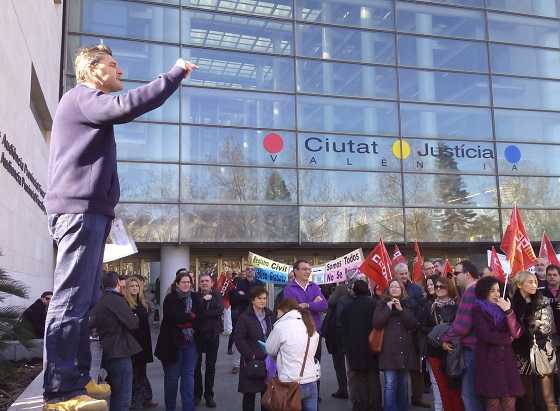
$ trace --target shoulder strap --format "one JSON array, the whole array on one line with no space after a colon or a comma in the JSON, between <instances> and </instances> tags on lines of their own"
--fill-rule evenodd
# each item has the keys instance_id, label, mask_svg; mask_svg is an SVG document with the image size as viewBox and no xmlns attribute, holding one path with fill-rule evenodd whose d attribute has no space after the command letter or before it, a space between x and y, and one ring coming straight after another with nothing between
<instances>
[{"instance_id":1,"label":"shoulder strap","mask_svg":"<svg viewBox=\"0 0 560 411\"><path fill-rule=\"evenodd\" d=\"M310 342L310 336L308 336L305 353L303 361L302 366L299 377L302 378L303 376L304 371L309 348Z\"/></svg>"}]
</instances>

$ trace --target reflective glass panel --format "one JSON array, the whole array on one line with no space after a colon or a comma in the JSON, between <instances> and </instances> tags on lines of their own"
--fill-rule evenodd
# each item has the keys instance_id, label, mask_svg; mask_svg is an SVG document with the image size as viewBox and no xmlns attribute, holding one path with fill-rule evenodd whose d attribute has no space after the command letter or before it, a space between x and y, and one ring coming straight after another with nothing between
<instances>
[{"instance_id":1,"label":"reflective glass panel","mask_svg":"<svg viewBox=\"0 0 560 411\"><path fill-rule=\"evenodd\" d=\"M395 64L394 34L333 27L329 27L314 25L296 24L296 33L297 54L301 56L349 61L384 64Z\"/></svg>"},{"instance_id":2,"label":"reflective glass panel","mask_svg":"<svg viewBox=\"0 0 560 411\"><path fill-rule=\"evenodd\" d=\"M396 134L397 127L396 108L395 104L390 102L383 102L309 96L298 96L298 125L301 130L335 132L347 132L388 135Z\"/></svg>"},{"instance_id":3,"label":"reflective glass panel","mask_svg":"<svg viewBox=\"0 0 560 411\"><path fill-rule=\"evenodd\" d=\"M476 242L481 241L496 242L500 240L499 221L498 210L473 209L411 208L405 209L406 221L406 235L408 241L440 242Z\"/></svg>"},{"instance_id":4,"label":"reflective glass panel","mask_svg":"<svg viewBox=\"0 0 560 411\"><path fill-rule=\"evenodd\" d=\"M394 68L367 66L356 64L339 63L299 59L297 63L298 77L298 92L361 97L380 98L396 98L396 73Z\"/></svg>"},{"instance_id":5,"label":"reflective glass panel","mask_svg":"<svg viewBox=\"0 0 560 411\"><path fill-rule=\"evenodd\" d=\"M289 18L292 16L293 0L183 0L181 5L211 10L238 13L284 18Z\"/></svg>"},{"instance_id":6,"label":"reflective glass panel","mask_svg":"<svg viewBox=\"0 0 560 411\"><path fill-rule=\"evenodd\" d=\"M488 77L484 75L435 72L406 69L399 69L400 89L400 98L407 100L482 105L489 105L490 100L489 91L489 82Z\"/></svg>"},{"instance_id":7,"label":"reflective glass panel","mask_svg":"<svg viewBox=\"0 0 560 411\"><path fill-rule=\"evenodd\" d=\"M484 7L484 0L416 0L419 2L426 2L430 3L447 4L456 5L468 7Z\"/></svg>"},{"instance_id":8,"label":"reflective glass panel","mask_svg":"<svg viewBox=\"0 0 560 411\"><path fill-rule=\"evenodd\" d=\"M179 8L113 0L74 0L69 2L69 31L110 35L150 40L179 43Z\"/></svg>"},{"instance_id":9,"label":"reflective glass panel","mask_svg":"<svg viewBox=\"0 0 560 411\"><path fill-rule=\"evenodd\" d=\"M151 81L156 78L159 74L164 73L171 69L180 54L178 46L167 46L150 43L112 39L103 39L103 43L111 48L114 57L123 72L122 78L127 79ZM68 73L74 73L74 59L76 50L80 47L95 45L99 43L102 38L89 36L75 36L71 35L67 37L68 44L67 63Z\"/></svg>"},{"instance_id":10,"label":"reflective glass panel","mask_svg":"<svg viewBox=\"0 0 560 411\"><path fill-rule=\"evenodd\" d=\"M339 243L356 242L371 243L378 242L381 237L386 241L394 241L399 242L404 240L403 235L404 230L402 208L368 208L346 207L300 207L301 219L300 225L302 242L311 243Z\"/></svg>"},{"instance_id":11,"label":"reflective glass panel","mask_svg":"<svg viewBox=\"0 0 560 411\"><path fill-rule=\"evenodd\" d=\"M547 50L518 46L513 46L497 44L491 44L491 58L492 72L497 73L541 77L560 78L560 51Z\"/></svg>"},{"instance_id":12,"label":"reflective glass panel","mask_svg":"<svg viewBox=\"0 0 560 411\"><path fill-rule=\"evenodd\" d=\"M486 0L487 6L489 9L493 9L513 12L523 14L530 14L548 17L560 17L560 0Z\"/></svg>"},{"instance_id":13,"label":"reflective glass panel","mask_svg":"<svg viewBox=\"0 0 560 411\"><path fill-rule=\"evenodd\" d=\"M461 38L484 39L485 35L484 13L482 11L462 9L449 7L442 7L423 4L417 4L406 2L397 2L397 29L400 31L431 35L437 35Z\"/></svg>"},{"instance_id":14,"label":"reflective glass panel","mask_svg":"<svg viewBox=\"0 0 560 411\"><path fill-rule=\"evenodd\" d=\"M179 159L179 127L174 125L131 122L126 124L115 126L115 136L117 144L117 155L119 160L171 161L177 162Z\"/></svg>"},{"instance_id":15,"label":"reflective glass panel","mask_svg":"<svg viewBox=\"0 0 560 411\"><path fill-rule=\"evenodd\" d=\"M560 81L513 78L500 76L493 76L493 90L494 104L501 107L524 108L550 110L560 110Z\"/></svg>"},{"instance_id":16,"label":"reflective glass panel","mask_svg":"<svg viewBox=\"0 0 560 411\"><path fill-rule=\"evenodd\" d=\"M182 23L182 42L186 44L191 45L265 53L286 54L292 54L292 23L288 22L232 15L189 11L181 13Z\"/></svg>"},{"instance_id":17,"label":"reflective glass panel","mask_svg":"<svg viewBox=\"0 0 560 411\"><path fill-rule=\"evenodd\" d=\"M333 24L368 28L394 29L394 18L393 1L387 0L296 0L296 19L309 22Z\"/></svg>"},{"instance_id":18,"label":"reflective glass panel","mask_svg":"<svg viewBox=\"0 0 560 411\"><path fill-rule=\"evenodd\" d=\"M401 131L403 136L435 138L488 139L492 139L492 127L490 110L483 108L461 107L451 107L401 103Z\"/></svg>"},{"instance_id":19,"label":"reflective glass panel","mask_svg":"<svg viewBox=\"0 0 560 411\"><path fill-rule=\"evenodd\" d=\"M545 230L551 241L560 241L560 210L535 210L524 209L520 210L521 216L529 238L537 241L542 238L542 235ZM502 219L503 229L505 232L511 212L509 209L502 209Z\"/></svg>"},{"instance_id":20,"label":"reflective glass panel","mask_svg":"<svg viewBox=\"0 0 560 411\"><path fill-rule=\"evenodd\" d=\"M118 162L118 168L121 191L120 201L145 201L168 202L174 202L178 201L179 195L179 169L177 165L167 164L141 163L132 163Z\"/></svg>"},{"instance_id":21,"label":"reflective glass panel","mask_svg":"<svg viewBox=\"0 0 560 411\"><path fill-rule=\"evenodd\" d=\"M557 21L530 17L526 17L495 13L488 13L489 34L490 40L522 44L557 48L560 47L560 26Z\"/></svg>"},{"instance_id":22,"label":"reflective glass panel","mask_svg":"<svg viewBox=\"0 0 560 411\"><path fill-rule=\"evenodd\" d=\"M182 55L185 58L198 65L198 69L194 71L185 83L209 87L223 87L239 89L253 89L290 92L294 92L294 71L292 59L273 56L192 48L183 48Z\"/></svg>"},{"instance_id":23,"label":"reflective glass panel","mask_svg":"<svg viewBox=\"0 0 560 411\"><path fill-rule=\"evenodd\" d=\"M368 170L391 171L400 171L400 162L392 153L392 148L395 138L314 134L298 133L299 167L314 168Z\"/></svg>"},{"instance_id":24,"label":"reflective glass panel","mask_svg":"<svg viewBox=\"0 0 560 411\"><path fill-rule=\"evenodd\" d=\"M556 177L529 177L507 176L500 176L500 193L501 201L503 206L510 207L516 204L521 208L528 207L557 207L560 203L560 190L558 190L560 183L560 178Z\"/></svg>"},{"instance_id":25,"label":"reflective glass panel","mask_svg":"<svg viewBox=\"0 0 560 411\"><path fill-rule=\"evenodd\" d=\"M525 142L529 141L542 142L552 142L556 143L560 141L560 113L550 112L532 112L516 110L512 110L494 109L496 140L516 141L514 140Z\"/></svg>"},{"instance_id":26,"label":"reflective glass panel","mask_svg":"<svg viewBox=\"0 0 560 411\"><path fill-rule=\"evenodd\" d=\"M293 129L295 125L294 114L294 101L293 96L279 94L203 89L186 87L183 92L182 121L187 123L202 124L210 124L226 126L256 127L263 128L280 128Z\"/></svg>"},{"instance_id":27,"label":"reflective glass panel","mask_svg":"<svg viewBox=\"0 0 560 411\"><path fill-rule=\"evenodd\" d=\"M181 205L181 240L195 243L206 242L242 242L246 243L271 242L277 243L284 242L294 243L298 241L298 208L294 206L260 206L238 205Z\"/></svg>"},{"instance_id":28,"label":"reflective glass panel","mask_svg":"<svg viewBox=\"0 0 560 411\"><path fill-rule=\"evenodd\" d=\"M497 199L496 178L492 176L443 175L412 174L404 174L405 204L409 206L454 207L458 208L481 207L497 207Z\"/></svg>"},{"instance_id":29,"label":"reflective glass panel","mask_svg":"<svg viewBox=\"0 0 560 411\"><path fill-rule=\"evenodd\" d=\"M495 172L495 154L494 147L492 143L439 140L426 140L408 139L403 141L403 145L410 145L410 155L403 160L405 170L421 172L460 173L466 172L471 173L491 174Z\"/></svg>"},{"instance_id":30,"label":"reflective glass panel","mask_svg":"<svg viewBox=\"0 0 560 411\"><path fill-rule=\"evenodd\" d=\"M190 203L195 202L223 203L230 204L273 203L295 204L297 200L297 179L295 170L263 168L188 165L181 167L181 201Z\"/></svg>"},{"instance_id":31,"label":"reflective glass panel","mask_svg":"<svg viewBox=\"0 0 560 411\"><path fill-rule=\"evenodd\" d=\"M148 112L137 118L138 120L172 122L179 122L179 91L177 90L158 108ZM114 94L122 94L132 89L145 86L147 83L131 82L123 81L123 90Z\"/></svg>"},{"instance_id":32,"label":"reflective glass panel","mask_svg":"<svg viewBox=\"0 0 560 411\"><path fill-rule=\"evenodd\" d=\"M519 144L497 143L499 173L511 175L527 175L560 176L560 161L557 160L560 158L560 145Z\"/></svg>"},{"instance_id":33,"label":"reflective glass panel","mask_svg":"<svg viewBox=\"0 0 560 411\"><path fill-rule=\"evenodd\" d=\"M295 134L283 131L275 131L244 129L209 127L183 126L182 130L181 161L185 163L201 163L227 165L259 165L272 167L279 166L296 166L296 147Z\"/></svg>"},{"instance_id":34,"label":"reflective glass panel","mask_svg":"<svg viewBox=\"0 0 560 411\"><path fill-rule=\"evenodd\" d=\"M122 219L126 226L128 231L136 242L152 242L156 243L177 242L179 239L178 233L179 221L179 205L151 204L133 204L119 203L116 208L116 215Z\"/></svg>"},{"instance_id":35,"label":"reflective glass panel","mask_svg":"<svg viewBox=\"0 0 560 411\"><path fill-rule=\"evenodd\" d=\"M486 43L478 42L472 42L456 40L423 37L404 35L398 35L399 47L399 65L414 66L422 68L430 68L471 71L488 72Z\"/></svg>"},{"instance_id":36,"label":"reflective glass panel","mask_svg":"<svg viewBox=\"0 0 560 411\"><path fill-rule=\"evenodd\" d=\"M361 172L341 171L308 170L299 170L300 203L307 205L331 205L342 206L346 205L389 206L402 206L401 189L401 179L400 174L392 173Z\"/></svg>"}]
</instances>

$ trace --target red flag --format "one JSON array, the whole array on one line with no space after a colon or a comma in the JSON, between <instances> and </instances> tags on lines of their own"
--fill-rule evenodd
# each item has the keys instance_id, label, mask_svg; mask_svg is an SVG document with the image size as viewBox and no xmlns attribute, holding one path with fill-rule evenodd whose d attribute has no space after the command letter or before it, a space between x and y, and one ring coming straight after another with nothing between
<instances>
[{"instance_id":1,"label":"red flag","mask_svg":"<svg viewBox=\"0 0 560 411\"><path fill-rule=\"evenodd\" d=\"M494 246L492 246L491 256L490 263L490 269L493 274L500 282L505 283L506 281L506 276L500 261L497 254L496 250Z\"/></svg>"},{"instance_id":2,"label":"red flag","mask_svg":"<svg viewBox=\"0 0 560 411\"><path fill-rule=\"evenodd\" d=\"M537 258L532 247L521 218L521 216L516 206L514 206L511 214L510 219L502 240L501 248L505 253L511 266L511 277L514 277L517 273L534 265Z\"/></svg>"},{"instance_id":3,"label":"red flag","mask_svg":"<svg viewBox=\"0 0 560 411\"><path fill-rule=\"evenodd\" d=\"M413 270L413 274L412 278L413 282L418 283L422 282L424 278L423 269L423 259L420 252L419 246L417 240L415 243L415 251L416 255L414 261Z\"/></svg>"},{"instance_id":4,"label":"red flag","mask_svg":"<svg viewBox=\"0 0 560 411\"><path fill-rule=\"evenodd\" d=\"M388 286L391 276L391 264L388 253L382 240L380 240L376 247L370 252L360 267L359 270L366 275L379 286L383 292Z\"/></svg>"},{"instance_id":5,"label":"red flag","mask_svg":"<svg viewBox=\"0 0 560 411\"><path fill-rule=\"evenodd\" d=\"M553 264L559 266L560 264L557 257L556 253L548 236L543 232L539 254L539 257L547 260L549 264Z\"/></svg>"},{"instance_id":6,"label":"red flag","mask_svg":"<svg viewBox=\"0 0 560 411\"><path fill-rule=\"evenodd\" d=\"M402 263L407 264L407 259L401 252L397 245L395 243L394 248L392 260L392 265L394 268L397 264Z\"/></svg>"},{"instance_id":7,"label":"red flag","mask_svg":"<svg viewBox=\"0 0 560 411\"><path fill-rule=\"evenodd\" d=\"M443 275L446 276L453 273L454 270L449 261L447 257L445 260L444 270Z\"/></svg>"}]
</instances>

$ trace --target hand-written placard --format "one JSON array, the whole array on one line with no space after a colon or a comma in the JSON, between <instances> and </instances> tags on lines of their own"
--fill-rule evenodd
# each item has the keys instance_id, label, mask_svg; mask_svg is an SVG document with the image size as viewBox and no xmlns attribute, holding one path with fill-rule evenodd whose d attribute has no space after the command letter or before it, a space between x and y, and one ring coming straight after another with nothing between
<instances>
[{"instance_id":1,"label":"hand-written placard","mask_svg":"<svg viewBox=\"0 0 560 411\"><path fill-rule=\"evenodd\" d=\"M280 284L284 284L288 282L288 274L293 268L289 265L277 262L253 253L249 252L248 264L255 268L255 278L260 281Z\"/></svg>"},{"instance_id":2,"label":"hand-written placard","mask_svg":"<svg viewBox=\"0 0 560 411\"><path fill-rule=\"evenodd\" d=\"M120 218L115 218L112 223L111 230L108 237L107 243L104 250L103 262L105 263L119 259L138 252L135 242L128 232L123 222Z\"/></svg>"},{"instance_id":3,"label":"hand-written placard","mask_svg":"<svg viewBox=\"0 0 560 411\"><path fill-rule=\"evenodd\" d=\"M330 261L325 264L324 279L324 284L346 281L349 272L357 270L360 266L364 259L362 250L361 248L353 251L339 258Z\"/></svg>"}]
</instances>

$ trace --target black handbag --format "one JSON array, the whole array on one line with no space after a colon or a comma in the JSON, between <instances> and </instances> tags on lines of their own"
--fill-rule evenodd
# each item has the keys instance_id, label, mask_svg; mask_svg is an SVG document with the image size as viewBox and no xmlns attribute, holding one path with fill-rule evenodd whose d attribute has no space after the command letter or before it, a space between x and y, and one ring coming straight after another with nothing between
<instances>
[{"instance_id":1,"label":"black handbag","mask_svg":"<svg viewBox=\"0 0 560 411\"><path fill-rule=\"evenodd\" d=\"M267 375L266 365L264 360L253 359L247 363L245 369L245 373L247 378L257 380L264 380Z\"/></svg>"}]
</instances>

